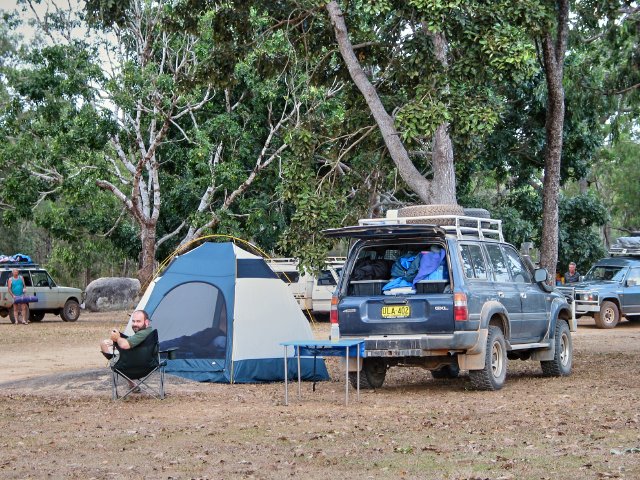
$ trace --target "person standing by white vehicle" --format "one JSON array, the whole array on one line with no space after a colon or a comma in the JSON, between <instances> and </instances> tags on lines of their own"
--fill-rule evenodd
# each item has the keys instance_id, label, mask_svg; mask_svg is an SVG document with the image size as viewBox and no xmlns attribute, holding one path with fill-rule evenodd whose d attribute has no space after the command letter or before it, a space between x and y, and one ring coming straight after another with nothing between
<instances>
[{"instance_id":1,"label":"person standing by white vehicle","mask_svg":"<svg viewBox=\"0 0 640 480\"><path fill-rule=\"evenodd\" d=\"M24 295L25 283L23 277L19 273L18 269L12 269L12 275L7 282L8 293L10 294L13 300L13 307L16 324L29 324L28 315L28 303L19 303L18 299ZM22 321L20 321L20 311L22 311Z\"/></svg>"}]
</instances>

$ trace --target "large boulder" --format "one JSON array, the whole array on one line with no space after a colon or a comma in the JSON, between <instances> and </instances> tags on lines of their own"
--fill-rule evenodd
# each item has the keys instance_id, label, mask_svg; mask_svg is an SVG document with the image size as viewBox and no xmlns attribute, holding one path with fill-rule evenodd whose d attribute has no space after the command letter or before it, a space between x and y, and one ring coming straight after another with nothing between
<instances>
[{"instance_id":1,"label":"large boulder","mask_svg":"<svg viewBox=\"0 0 640 480\"><path fill-rule=\"evenodd\" d=\"M141 288L140 281L134 278L108 277L104 277L92 281L86 288L85 308L90 311L95 312L100 312L122 310L134 308L137 302L137 298Z\"/></svg>"}]
</instances>

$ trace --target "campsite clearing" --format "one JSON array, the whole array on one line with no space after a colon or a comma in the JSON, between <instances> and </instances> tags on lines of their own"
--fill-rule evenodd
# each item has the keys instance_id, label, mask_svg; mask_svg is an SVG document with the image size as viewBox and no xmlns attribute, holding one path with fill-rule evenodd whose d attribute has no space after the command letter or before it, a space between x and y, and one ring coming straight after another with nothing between
<instances>
[{"instance_id":1,"label":"campsite clearing","mask_svg":"<svg viewBox=\"0 0 640 480\"><path fill-rule=\"evenodd\" d=\"M189 478L231 479L242 478L333 478L339 476L381 479L553 479L640 478L640 416L636 400L640 395L640 325L623 322L615 330L598 330L585 318L574 338L575 357L572 377L545 379L535 363L510 361L508 386L497 392L470 392L468 378L434 381L426 370L393 368L383 389L361 392L361 401L344 406L344 375L338 360L330 357L326 363L334 381L319 383L313 393L311 383L303 383L303 399L290 395L290 406L285 408L283 383L259 385L200 384L169 377L166 401L155 400L141 394L120 403L111 402L105 363L97 351L97 343L112 326L122 328L128 316L123 312L83 315L80 321L69 325L46 315L43 322L21 327L0 322L0 382L13 382L0 386L0 478ZM313 326L316 338L328 337L328 323Z\"/></svg>"}]
</instances>

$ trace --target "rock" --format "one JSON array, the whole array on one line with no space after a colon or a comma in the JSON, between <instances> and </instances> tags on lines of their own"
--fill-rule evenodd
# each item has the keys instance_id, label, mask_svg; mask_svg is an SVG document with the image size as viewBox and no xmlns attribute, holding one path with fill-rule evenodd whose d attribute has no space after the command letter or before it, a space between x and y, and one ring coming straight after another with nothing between
<instances>
[{"instance_id":1,"label":"rock","mask_svg":"<svg viewBox=\"0 0 640 480\"><path fill-rule=\"evenodd\" d=\"M140 281L134 278L108 277L103 277L93 281L87 286L86 291L85 308L90 311L95 312L100 312L122 310L134 308L137 302L137 298L141 288Z\"/></svg>"}]
</instances>

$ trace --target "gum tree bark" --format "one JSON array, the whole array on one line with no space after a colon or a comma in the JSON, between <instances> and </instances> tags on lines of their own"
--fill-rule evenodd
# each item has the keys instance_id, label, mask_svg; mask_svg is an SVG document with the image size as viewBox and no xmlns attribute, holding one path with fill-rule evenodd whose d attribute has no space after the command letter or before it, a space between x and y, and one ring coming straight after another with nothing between
<instances>
[{"instance_id":1,"label":"gum tree bark","mask_svg":"<svg viewBox=\"0 0 640 480\"><path fill-rule=\"evenodd\" d=\"M557 0L556 5L556 29L555 36L549 30L542 39L542 49L548 96L547 101L547 113L545 126L546 134L546 143L544 165L543 196L543 221L540 265L549 271L551 281L555 279L558 250L559 226L558 199L560 187L560 170L563 142L563 128L565 111L563 81L563 64L567 45L569 10L569 0Z\"/></svg>"},{"instance_id":2,"label":"gum tree bark","mask_svg":"<svg viewBox=\"0 0 640 480\"><path fill-rule=\"evenodd\" d=\"M335 0L327 3L326 8L333 26L339 50L353 81L362 94L379 128L390 156L395 164L401 177L411 190L415 192L424 203L456 203L455 188L455 177L453 173L453 157L446 126L440 126L434 137L434 151L433 156L439 160L433 164L434 174L434 180L430 181L424 177L412 162L406 150L394 125L393 117L389 115L381 101L377 91L365 74L354 52L353 46L349 38L343 13ZM449 147L445 144L448 138ZM445 164L444 170L441 164Z\"/></svg>"}]
</instances>

